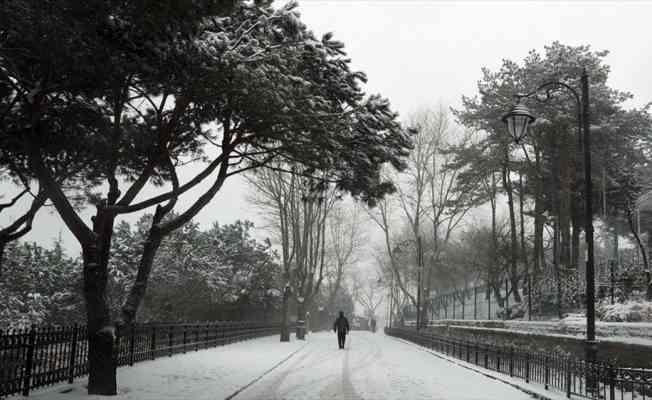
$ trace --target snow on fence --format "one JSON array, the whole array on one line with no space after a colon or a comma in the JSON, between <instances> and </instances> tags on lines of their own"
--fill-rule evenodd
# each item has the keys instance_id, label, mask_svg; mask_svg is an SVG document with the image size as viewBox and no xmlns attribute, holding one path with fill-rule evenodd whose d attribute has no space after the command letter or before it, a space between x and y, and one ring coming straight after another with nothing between
<instances>
[{"instance_id":1,"label":"snow on fence","mask_svg":"<svg viewBox=\"0 0 652 400\"><path fill-rule=\"evenodd\" d=\"M72 383L74 378L88 373L88 344L86 327L76 325L68 327L54 327L24 329L0 332L0 397L18 393L27 396L32 389L66 381ZM228 322L194 323L138 324L117 332L117 337L114 348L114 356L118 366L131 365L138 362L189 351L224 345L234 342L278 333L281 325L255 322Z\"/></svg>"},{"instance_id":2,"label":"snow on fence","mask_svg":"<svg viewBox=\"0 0 652 400\"><path fill-rule=\"evenodd\" d=\"M551 388L565 393L569 399L573 395L592 399L623 400L652 400L652 370L621 368L598 362L587 362L576 358L557 356L505 347L488 345L467 341L457 340L404 328L385 328L386 334L404 339L447 355L478 366L530 382L542 384L547 390Z\"/></svg>"}]
</instances>

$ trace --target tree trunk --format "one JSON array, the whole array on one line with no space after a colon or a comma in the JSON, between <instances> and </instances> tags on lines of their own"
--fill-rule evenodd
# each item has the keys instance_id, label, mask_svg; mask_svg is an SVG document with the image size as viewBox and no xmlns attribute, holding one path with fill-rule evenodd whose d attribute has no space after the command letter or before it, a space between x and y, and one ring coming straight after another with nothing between
<instances>
[{"instance_id":1,"label":"tree trunk","mask_svg":"<svg viewBox=\"0 0 652 400\"><path fill-rule=\"evenodd\" d=\"M560 235L558 218L554 221L553 246L553 264L556 287L557 313L560 320L562 317L562 294L561 285L560 262Z\"/></svg>"},{"instance_id":2,"label":"tree trunk","mask_svg":"<svg viewBox=\"0 0 652 400\"><path fill-rule=\"evenodd\" d=\"M115 216L99 208L93 222L93 229L97 236L95 243L86 243L82 245L84 288L87 316L89 377L88 382L88 394L111 395L117 395L116 372L116 363L113 350L115 338L115 328L112 322L106 294L109 254Z\"/></svg>"},{"instance_id":3,"label":"tree trunk","mask_svg":"<svg viewBox=\"0 0 652 400\"><path fill-rule=\"evenodd\" d=\"M504 299L502 296L500 291L502 287L502 284L500 280L494 280L494 281L491 286L494 292L494 298L499 306L501 309L504 305Z\"/></svg>"},{"instance_id":4,"label":"tree trunk","mask_svg":"<svg viewBox=\"0 0 652 400\"><path fill-rule=\"evenodd\" d=\"M561 255L560 237L561 201L560 197L562 185L561 156L559 147L559 143L556 143L556 148L553 161L553 170L554 184L552 190L552 202L553 212L555 216L553 230L553 271L555 278L556 287L557 313L559 318L562 319L562 302L561 279L560 267Z\"/></svg>"},{"instance_id":5,"label":"tree trunk","mask_svg":"<svg viewBox=\"0 0 652 400\"><path fill-rule=\"evenodd\" d=\"M153 263L156 253L163 239L162 235L156 224L152 224L147 238L144 244L136 279L121 310L122 323L130 325L134 322L137 311L144 297Z\"/></svg>"},{"instance_id":6,"label":"tree trunk","mask_svg":"<svg viewBox=\"0 0 652 400\"><path fill-rule=\"evenodd\" d=\"M572 265L572 253L571 222L573 211L573 204L575 200L575 192L577 184L577 170L576 161L577 155L576 150L579 149L570 131L566 130L561 135L560 162L560 187L561 195L560 216L561 252L561 264L567 267Z\"/></svg>"},{"instance_id":7,"label":"tree trunk","mask_svg":"<svg viewBox=\"0 0 652 400\"><path fill-rule=\"evenodd\" d=\"M498 243L497 220L497 205L496 200L497 187L495 173L492 173L491 178L491 196L490 200L491 210L492 247L492 258L488 267L488 289L486 293L486 298L490 301L492 289L494 292L494 299L498 302L499 307L503 307L503 300L500 293L501 283L496 284L496 281L499 281L496 270L497 262Z\"/></svg>"},{"instance_id":8,"label":"tree trunk","mask_svg":"<svg viewBox=\"0 0 652 400\"><path fill-rule=\"evenodd\" d=\"M631 210L627 210L627 218L630 229L634 237L642 257L643 264L644 270L646 274L646 297L648 301L652 299L652 281L650 280L650 276L648 264L647 253L645 247L642 242L639 235L634 222L634 212Z\"/></svg>"},{"instance_id":9,"label":"tree trunk","mask_svg":"<svg viewBox=\"0 0 652 400\"><path fill-rule=\"evenodd\" d=\"M328 299L326 303L326 307L328 311L334 312L333 305L341 286L342 277L343 273L343 266L338 259L337 262L336 279L332 286L332 290L329 290L329 294Z\"/></svg>"},{"instance_id":10,"label":"tree trunk","mask_svg":"<svg viewBox=\"0 0 652 400\"><path fill-rule=\"evenodd\" d=\"M510 221L510 263L509 278L511 286L511 292L516 303L521 303L521 298L518 289L519 285L518 268L518 263L519 253L518 246L516 220L514 208L514 203L512 185L509 177L508 160L507 152L505 155L505 163L502 170L502 174L503 186L506 192L508 199L508 205ZM509 292L505 294L509 297Z\"/></svg>"},{"instance_id":11,"label":"tree trunk","mask_svg":"<svg viewBox=\"0 0 652 400\"><path fill-rule=\"evenodd\" d=\"M298 302L297 300L297 325L299 326L301 325L301 321L303 321L303 325L305 328L306 320L306 306L305 302L306 300L304 297L304 302ZM305 338L305 329L298 329L296 335L297 339L302 340L306 339Z\"/></svg>"},{"instance_id":12,"label":"tree trunk","mask_svg":"<svg viewBox=\"0 0 652 400\"><path fill-rule=\"evenodd\" d=\"M533 275L538 277L542 269L543 249L543 229L545 220L543 213L544 208L543 199L543 187L541 165L541 155L539 150L535 148L535 159L537 175L535 187L534 234Z\"/></svg>"},{"instance_id":13,"label":"tree trunk","mask_svg":"<svg viewBox=\"0 0 652 400\"><path fill-rule=\"evenodd\" d=\"M571 265L571 232L570 225L571 227L570 208L570 193L565 190L561 192L560 210L560 264L567 268Z\"/></svg>"},{"instance_id":14,"label":"tree trunk","mask_svg":"<svg viewBox=\"0 0 652 400\"><path fill-rule=\"evenodd\" d=\"M2 278L3 274L3 266L4 256L6 245L6 241L0 239L0 278Z\"/></svg>"},{"instance_id":15,"label":"tree trunk","mask_svg":"<svg viewBox=\"0 0 652 400\"><path fill-rule=\"evenodd\" d=\"M290 342L290 336L288 322L288 315L289 309L288 305L289 297L289 291L286 287L283 294L282 306L281 317L281 327L280 342Z\"/></svg>"},{"instance_id":16,"label":"tree trunk","mask_svg":"<svg viewBox=\"0 0 652 400\"><path fill-rule=\"evenodd\" d=\"M522 175L522 173L519 173L519 209L520 231L521 255L521 259L523 264L525 268L526 275L530 274L530 267L528 261L525 239L525 226L524 199L525 196Z\"/></svg>"},{"instance_id":17,"label":"tree trunk","mask_svg":"<svg viewBox=\"0 0 652 400\"><path fill-rule=\"evenodd\" d=\"M571 265L574 271L579 271L580 243L580 235L582 228L582 222L580 219L578 201L579 203L579 196L573 196L573 200L571 210L572 235L571 240Z\"/></svg>"}]
</instances>

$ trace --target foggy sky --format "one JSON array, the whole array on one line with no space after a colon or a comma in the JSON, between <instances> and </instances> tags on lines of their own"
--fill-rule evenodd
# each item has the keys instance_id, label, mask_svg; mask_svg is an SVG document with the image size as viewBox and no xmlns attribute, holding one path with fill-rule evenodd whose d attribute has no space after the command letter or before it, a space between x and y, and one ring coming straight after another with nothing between
<instances>
[{"instance_id":1,"label":"foggy sky","mask_svg":"<svg viewBox=\"0 0 652 400\"><path fill-rule=\"evenodd\" d=\"M462 95L474 95L482 67L498 69L504 57L520 62L532 48L543 53L543 47L556 40L569 45L590 44L593 50L611 50L605 62L612 67L608 84L613 88L632 92L636 97L626 105L638 107L652 100L652 23L652 2L635 1L599 2L578 1L572 2L461 1L457 2L429 1L329 1L305 0L300 2L301 20L319 35L333 30L336 39L343 41L352 60L354 69L364 71L369 79L367 90L387 97L403 117L418 107L445 104L458 107ZM238 219L250 219L260 225L261 218L245 200L247 187L239 177L229 179L219 194L196 218L205 228L214 221L230 223ZM60 232L69 251L76 255L80 250L75 240L53 210L39 211L33 231L23 239L49 246ZM191 194L180 200L176 209L188 206L195 197ZM191 167L180 177L187 180L198 167ZM7 212L0 220L1 227L13 212ZM126 217L130 221L135 221L139 214ZM267 236L263 231L256 236ZM90 212L84 219L89 222Z\"/></svg>"}]
</instances>

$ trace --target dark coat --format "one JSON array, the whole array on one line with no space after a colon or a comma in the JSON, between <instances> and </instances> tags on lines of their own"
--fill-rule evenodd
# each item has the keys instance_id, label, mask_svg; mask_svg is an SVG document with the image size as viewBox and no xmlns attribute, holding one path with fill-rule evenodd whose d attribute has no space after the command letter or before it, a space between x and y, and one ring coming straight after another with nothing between
<instances>
[{"instance_id":1,"label":"dark coat","mask_svg":"<svg viewBox=\"0 0 652 400\"><path fill-rule=\"evenodd\" d=\"M333 330L339 332L346 334L350 330L349 323L346 317L340 316L336 319L336 320L333 326Z\"/></svg>"}]
</instances>

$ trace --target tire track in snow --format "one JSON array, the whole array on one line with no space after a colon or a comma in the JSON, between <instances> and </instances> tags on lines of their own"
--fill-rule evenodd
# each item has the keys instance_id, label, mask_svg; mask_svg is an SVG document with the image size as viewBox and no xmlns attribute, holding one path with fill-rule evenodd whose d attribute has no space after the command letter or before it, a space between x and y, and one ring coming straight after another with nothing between
<instances>
[{"instance_id":1,"label":"tire track in snow","mask_svg":"<svg viewBox=\"0 0 652 400\"><path fill-rule=\"evenodd\" d=\"M337 376L339 369L333 374L323 374L316 376L310 380L302 379L300 383L286 384L282 387L286 380L292 381L295 374L300 374L306 370L315 368L319 369L319 366L325 364L333 364L338 353L329 347L322 346L322 340L315 342L308 341L302 348L308 346L300 356L296 357L277 370L273 371L257 381L257 384L252 387L240 396L238 398L262 400L270 400L285 399L292 395L298 388L299 391L307 387L314 387L314 385Z\"/></svg>"},{"instance_id":2,"label":"tire track in snow","mask_svg":"<svg viewBox=\"0 0 652 400\"><path fill-rule=\"evenodd\" d=\"M251 381L249 383L237 390L233 393L225 398L224 400L230 400L257 382L278 367L287 361L297 353L306 347L307 343L301 347L293 352L285 358L276 364L259 376Z\"/></svg>"},{"instance_id":3,"label":"tire track in snow","mask_svg":"<svg viewBox=\"0 0 652 400\"><path fill-rule=\"evenodd\" d=\"M287 397L287 393L291 393L297 389L309 387L325 380L336 379L338 372L316 376L309 380L303 380L299 383L292 385L286 385L283 389L284 394L278 393L281 389L281 385L287 378L290 374L301 371L307 368L314 369L323 364L332 364L340 352L330 348L317 347L309 349L307 353L299 359L293 361L293 367L287 369L279 373L279 376L275 378L272 382L268 383L266 387L273 388L274 392L273 400L284 399ZM301 365L308 357L309 354L311 357L305 364ZM271 400L267 396L264 400ZM312 344L317 346L317 343Z\"/></svg>"},{"instance_id":4,"label":"tire track in snow","mask_svg":"<svg viewBox=\"0 0 652 400\"><path fill-rule=\"evenodd\" d=\"M379 345L364 335L356 335L356 339L366 343L360 346L351 346L352 342L351 337L349 339L349 344L343 357L341 375L333 382L320 392L319 398L334 398L346 400L365 400L356 390L351 378L356 375L358 371L365 371L369 366L370 362L380 357L382 352ZM375 396L374 400L382 400ZM364 353L358 352L363 350Z\"/></svg>"}]
</instances>

